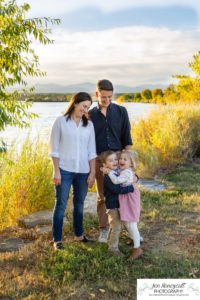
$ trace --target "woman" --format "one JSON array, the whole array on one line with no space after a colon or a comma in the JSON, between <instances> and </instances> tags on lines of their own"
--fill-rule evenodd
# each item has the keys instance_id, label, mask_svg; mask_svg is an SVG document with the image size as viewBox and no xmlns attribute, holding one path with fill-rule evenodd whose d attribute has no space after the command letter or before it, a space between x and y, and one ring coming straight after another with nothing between
<instances>
[{"instance_id":1,"label":"woman","mask_svg":"<svg viewBox=\"0 0 200 300\"><path fill-rule=\"evenodd\" d=\"M70 189L73 185L73 219L74 231L77 241L88 242L89 240L83 235L83 212L84 202L88 188L94 184L95 176L95 164L96 152L94 128L92 122L87 119L87 113L92 103L92 99L90 95L81 91L73 97L66 112L63 116L58 117L53 125L50 140L50 151L49 155L52 157L54 172L53 178L56 190L56 200L53 215L53 232L54 248L57 250L63 249L62 238L62 231L64 214L66 207Z\"/></svg>"}]
</instances>

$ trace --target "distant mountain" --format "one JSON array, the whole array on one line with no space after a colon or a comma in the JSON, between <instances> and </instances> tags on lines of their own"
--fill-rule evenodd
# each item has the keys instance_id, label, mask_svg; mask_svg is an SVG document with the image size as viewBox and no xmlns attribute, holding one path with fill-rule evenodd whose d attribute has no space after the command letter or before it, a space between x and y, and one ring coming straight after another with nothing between
<instances>
[{"instance_id":1,"label":"distant mountain","mask_svg":"<svg viewBox=\"0 0 200 300\"><path fill-rule=\"evenodd\" d=\"M36 84L35 87L35 92L38 93L74 93L78 92L83 91L90 93L94 93L96 88L96 85L92 83L81 83L79 84L75 84L63 86L64 85L52 84ZM151 89L160 88L166 88L166 85L157 84L151 84L147 85L148 84L144 85L133 87L121 85L114 85L115 93L129 93L140 92L145 89L147 88L153 90Z\"/></svg>"},{"instance_id":2,"label":"distant mountain","mask_svg":"<svg viewBox=\"0 0 200 300\"><path fill-rule=\"evenodd\" d=\"M80 91L84 91L90 93L95 91L95 84L89 83L83 83L79 84L75 84L63 86L64 85L54 84L36 84L35 87L35 92L38 93L75 93Z\"/></svg>"},{"instance_id":3,"label":"distant mountain","mask_svg":"<svg viewBox=\"0 0 200 300\"><path fill-rule=\"evenodd\" d=\"M67 93L76 93L82 91L83 91L94 94L96 88L96 84L92 83L86 83L67 85L66 86L57 84L35 84L35 92L38 93L62 93L60 94ZM167 85L159 84L144 84L144 85L129 87L131 86L119 85L114 85L114 91L116 94L123 93L129 93L140 92L147 88L151 90L154 89L159 88L163 89L167 87ZM11 92L17 89L22 89L18 86L14 86L16 87L11 87L7 90Z\"/></svg>"}]
</instances>

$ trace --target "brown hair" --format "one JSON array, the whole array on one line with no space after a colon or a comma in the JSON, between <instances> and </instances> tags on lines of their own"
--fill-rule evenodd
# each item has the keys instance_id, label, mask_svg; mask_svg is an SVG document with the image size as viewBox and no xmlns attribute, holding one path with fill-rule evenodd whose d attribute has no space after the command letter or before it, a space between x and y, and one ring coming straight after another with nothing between
<instances>
[{"instance_id":1,"label":"brown hair","mask_svg":"<svg viewBox=\"0 0 200 300\"><path fill-rule=\"evenodd\" d=\"M67 116L67 121L70 118L75 108L75 105L80 103L84 101L90 101L92 105L92 99L90 95L88 93L84 92L80 92L76 94L72 97L72 98L68 107L65 113L64 112L64 116ZM87 126L88 124L88 117L84 114L82 118L83 122L83 126Z\"/></svg>"},{"instance_id":2,"label":"brown hair","mask_svg":"<svg viewBox=\"0 0 200 300\"><path fill-rule=\"evenodd\" d=\"M100 92L101 91L103 90L108 91L112 91L114 90L113 85L110 81L106 79L101 79L103 80L99 80L97 83L97 85L96 90Z\"/></svg>"},{"instance_id":3,"label":"brown hair","mask_svg":"<svg viewBox=\"0 0 200 300\"><path fill-rule=\"evenodd\" d=\"M110 155L116 154L117 153L111 150L107 150L109 151L106 151L102 153L101 153L100 157L100 161L103 163L105 163L107 159Z\"/></svg>"}]
</instances>

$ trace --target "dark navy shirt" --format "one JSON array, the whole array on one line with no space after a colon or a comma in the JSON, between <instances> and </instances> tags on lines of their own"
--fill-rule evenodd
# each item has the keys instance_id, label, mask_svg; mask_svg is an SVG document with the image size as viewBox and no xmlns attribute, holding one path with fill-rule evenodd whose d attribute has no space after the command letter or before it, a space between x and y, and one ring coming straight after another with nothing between
<instances>
[{"instance_id":1,"label":"dark navy shirt","mask_svg":"<svg viewBox=\"0 0 200 300\"><path fill-rule=\"evenodd\" d=\"M89 112L89 116L94 126L95 131L96 143L97 155L105 151L110 150L118 151L123 149L128 145L132 145L132 141L130 131L130 124L127 111L125 107L112 103L108 106L106 116L100 110L99 106L92 108Z\"/></svg>"},{"instance_id":2,"label":"dark navy shirt","mask_svg":"<svg viewBox=\"0 0 200 300\"><path fill-rule=\"evenodd\" d=\"M104 178L104 188L105 204L107 209L112 209L119 208L119 200L118 198L119 194L123 194L132 193L134 190L133 185L126 186L124 187L119 184L113 184L111 180L108 175L105 175Z\"/></svg>"}]
</instances>

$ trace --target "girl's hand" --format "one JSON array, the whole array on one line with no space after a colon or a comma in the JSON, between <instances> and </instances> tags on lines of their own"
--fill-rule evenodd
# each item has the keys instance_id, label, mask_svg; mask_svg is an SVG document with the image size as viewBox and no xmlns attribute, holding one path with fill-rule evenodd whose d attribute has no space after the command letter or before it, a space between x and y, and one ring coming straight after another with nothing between
<instances>
[{"instance_id":1,"label":"girl's hand","mask_svg":"<svg viewBox=\"0 0 200 300\"><path fill-rule=\"evenodd\" d=\"M95 180L95 174L94 173L90 173L87 180L88 185L89 189L90 187L91 189L94 184Z\"/></svg>"},{"instance_id":2,"label":"girl's hand","mask_svg":"<svg viewBox=\"0 0 200 300\"><path fill-rule=\"evenodd\" d=\"M58 171L54 171L53 177L53 181L56 186L60 185L61 183L61 177L60 170L56 170Z\"/></svg>"},{"instance_id":3,"label":"girl's hand","mask_svg":"<svg viewBox=\"0 0 200 300\"><path fill-rule=\"evenodd\" d=\"M104 167L101 167L100 169L103 173L105 175L109 173L110 171L110 169L106 167L102 166Z\"/></svg>"}]
</instances>

